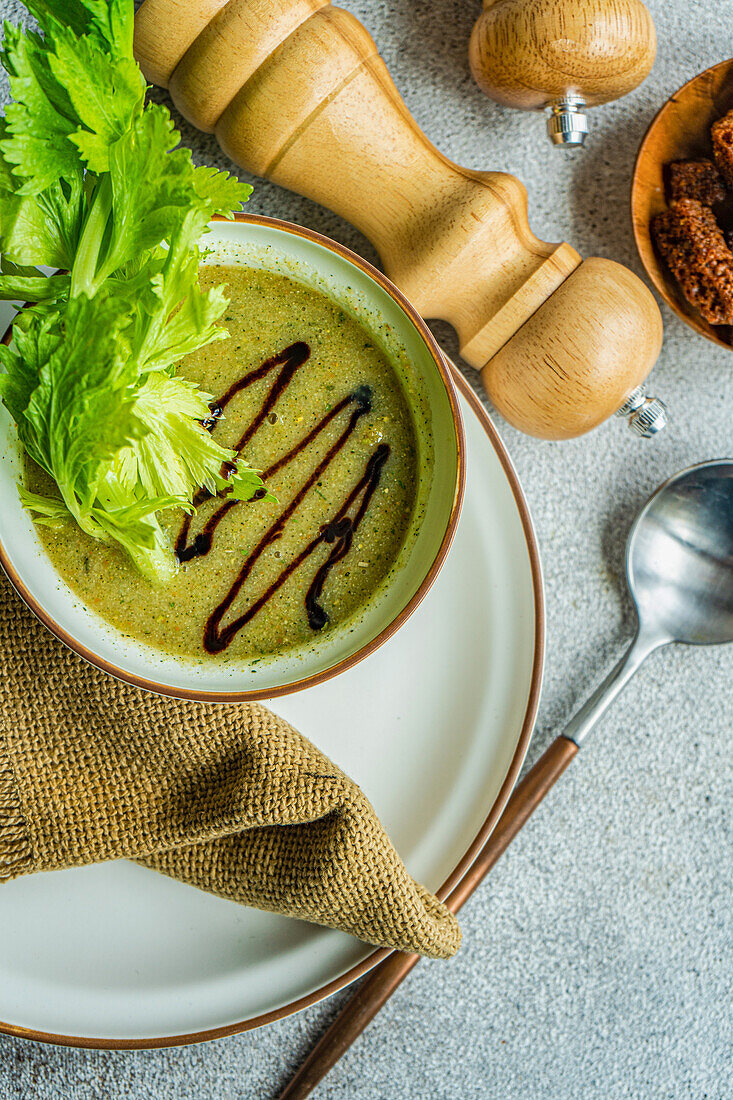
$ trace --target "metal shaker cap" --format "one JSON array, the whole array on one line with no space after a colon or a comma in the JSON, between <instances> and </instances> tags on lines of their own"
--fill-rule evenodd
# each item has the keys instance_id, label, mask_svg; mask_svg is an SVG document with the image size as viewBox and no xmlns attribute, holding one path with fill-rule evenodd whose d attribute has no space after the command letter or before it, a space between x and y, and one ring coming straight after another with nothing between
<instances>
[{"instance_id":1,"label":"metal shaker cap","mask_svg":"<svg viewBox=\"0 0 733 1100\"><path fill-rule=\"evenodd\" d=\"M649 438L663 430L668 421L668 413L666 405L661 399L647 397L643 384L635 389L617 412L616 416L627 416L629 420L629 427L640 437Z\"/></svg>"},{"instance_id":2,"label":"metal shaker cap","mask_svg":"<svg viewBox=\"0 0 733 1100\"><path fill-rule=\"evenodd\" d=\"M547 120L547 132L552 144L571 148L583 146L589 129L587 116L584 109L585 105L581 98L573 96L567 96L551 105L550 114Z\"/></svg>"}]
</instances>

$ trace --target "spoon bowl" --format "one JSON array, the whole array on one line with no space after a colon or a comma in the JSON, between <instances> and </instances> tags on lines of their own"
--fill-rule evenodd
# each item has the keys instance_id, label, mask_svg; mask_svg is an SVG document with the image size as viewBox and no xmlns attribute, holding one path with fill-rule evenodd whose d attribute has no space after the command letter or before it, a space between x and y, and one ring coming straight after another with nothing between
<instances>
[{"instance_id":1,"label":"spoon bowl","mask_svg":"<svg viewBox=\"0 0 733 1100\"><path fill-rule=\"evenodd\" d=\"M662 643L672 641L698 645L733 642L733 461L720 460L696 465L681 472L663 484L648 501L633 525L627 545L627 573L629 588L638 611L641 631L650 638L658 637Z\"/></svg>"}]
</instances>

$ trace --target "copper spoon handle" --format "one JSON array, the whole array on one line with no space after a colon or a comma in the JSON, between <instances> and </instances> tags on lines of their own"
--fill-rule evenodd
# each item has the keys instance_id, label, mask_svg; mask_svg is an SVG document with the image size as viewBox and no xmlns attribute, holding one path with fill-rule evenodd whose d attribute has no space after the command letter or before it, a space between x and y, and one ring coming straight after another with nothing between
<instances>
[{"instance_id":1,"label":"copper spoon handle","mask_svg":"<svg viewBox=\"0 0 733 1100\"><path fill-rule=\"evenodd\" d=\"M395 952L375 968L366 978L318 1042L277 1100L302 1100L309 1095L376 1015L418 961L419 955ZM455 913L471 895L498 860L579 750L576 743L560 734L552 743L514 790L497 825L470 869L446 899L446 906Z\"/></svg>"}]
</instances>

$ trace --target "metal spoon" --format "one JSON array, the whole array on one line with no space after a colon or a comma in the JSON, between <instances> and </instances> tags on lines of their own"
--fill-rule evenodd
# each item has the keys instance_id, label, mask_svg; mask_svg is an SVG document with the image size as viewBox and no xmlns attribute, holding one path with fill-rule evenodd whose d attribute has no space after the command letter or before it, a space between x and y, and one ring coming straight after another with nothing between
<instances>
[{"instance_id":1,"label":"metal spoon","mask_svg":"<svg viewBox=\"0 0 733 1100\"><path fill-rule=\"evenodd\" d=\"M638 614L638 633L626 654L569 723L562 735L579 745L647 657L655 649L672 642L700 645L733 642L733 460L719 460L690 467L665 482L653 495L636 518L628 538L626 557L627 584Z\"/></svg>"},{"instance_id":2,"label":"metal spoon","mask_svg":"<svg viewBox=\"0 0 733 1100\"><path fill-rule=\"evenodd\" d=\"M733 460L720 460L689 467L663 484L649 500L635 520L627 542L626 567L628 586L638 614L638 630L627 653L517 786L506 804L501 818L469 871L446 899L449 910L456 912L488 873L579 750L579 746L650 652L672 642L701 645L733 642ZM417 955L395 953L376 966L339 1013L280 1096L278 1100L304 1100L378 1012L419 959Z\"/></svg>"}]
</instances>

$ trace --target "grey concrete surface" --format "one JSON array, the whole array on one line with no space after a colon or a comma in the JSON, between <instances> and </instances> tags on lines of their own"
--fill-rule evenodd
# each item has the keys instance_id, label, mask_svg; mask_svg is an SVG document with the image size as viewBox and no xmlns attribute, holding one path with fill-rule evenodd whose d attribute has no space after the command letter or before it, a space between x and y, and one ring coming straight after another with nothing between
<instances>
[{"instance_id":1,"label":"grey concrete surface","mask_svg":"<svg viewBox=\"0 0 733 1100\"><path fill-rule=\"evenodd\" d=\"M679 648L654 656L462 915L466 943L455 962L422 964L315 1094L318 1100L617 1100L621 1098L719 1100L733 1096L733 906L731 722L733 649L694 651ZM514 171L529 187L531 226L546 240L569 240L584 253L610 256L639 270L630 229L627 195L635 151L649 121L666 96L698 71L730 55L733 0L648 0L659 35L659 57L647 83L626 99L592 112L592 136L584 152L566 155L545 143L542 118L503 110L482 97L471 81L466 55L469 33L481 6L474 0L343 0L371 29L408 105L437 147L464 165ZM576 442L544 443L523 437L496 418L530 501L543 556L547 595L547 677L538 726L529 757L531 763L619 652L634 626L622 579L623 549L632 514L659 481L687 464L733 452L733 355L697 337L663 308L666 336L653 387L669 403L673 423L660 439L641 443L617 421ZM266 1029L199 1048L135 1053L86 1053L0 1039L0 1100L88 1100L118 1096L134 1100L267 1100L276 1094L348 993ZM269 184L258 182L249 209L296 220L333 236L372 258L370 246L335 216ZM225 164L212 144L184 125L184 138L201 158ZM435 326L449 351L456 351L449 328ZM1 0L0 13L15 19L19 5Z\"/></svg>"}]
</instances>

